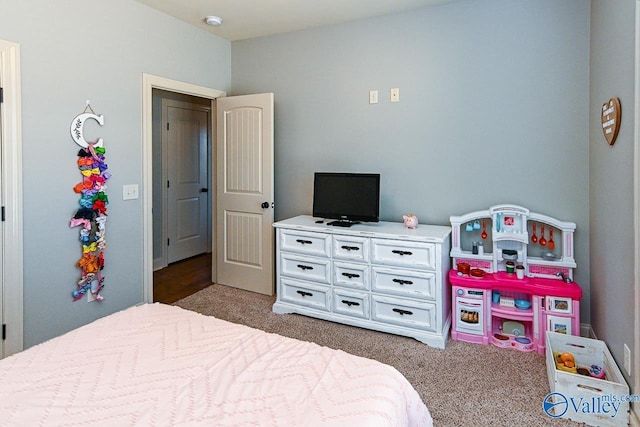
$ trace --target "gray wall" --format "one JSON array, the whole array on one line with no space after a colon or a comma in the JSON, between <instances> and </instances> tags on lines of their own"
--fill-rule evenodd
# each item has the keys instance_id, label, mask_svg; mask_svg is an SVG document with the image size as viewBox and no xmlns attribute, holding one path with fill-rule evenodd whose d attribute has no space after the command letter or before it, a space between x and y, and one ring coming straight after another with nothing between
<instances>
[{"instance_id":1,"label":"gray wall","mask_svg":"<svg viewBox=\"0 0 640 427\"><path fill-rule=\"evenodd\" d=\"M514 203L563 220L576 222L576 280L583 288L581 321L589 322L589 48L590 2L583 0L463 0L416 11L339 25L232 43L232 94L275 92L275 195L277 219L311 212L313 171L356 171L381 173L381 219L399 221L403 213L414 212L423 223L449 224L449 216L487 208L495 204ZM372 106L367 102L370 89L379 89L380 102ZM389 89L400 87L400 103L390 103Z\"/></svg>"},{"instance_id":2,"label":"gray wall","mask_svg":"<svg viewBox=\"0 0 640 427\"><path fill-rule=\"evenodd\" d=\"M592 310L591 319L592 326L598 338L605 340L618 364L622 367L624 342L632 351L634 342L634 198L634 109L635 8L637 2L624 0L593 0L592 5L591 32L590 175L591 283ZM603 137L600 118L602 104L613 97L619 97L621 105L621 127L615 146L609 146Z\"/></svg>"},{"instance_id":3,"label":"gray wall","mask_svg":"<svg viewBox=\"0 0 640 427\"><path fill-rule=\"evenodd\" d=\"M19 43L21 47L24 221L24 342L27 347L110 313L142 301L142 221L141 200L122 201L122 184L142 184L142 74L147 73L222 90L230 90L230 43L130 0L91 1L71 0L0 0L0 39ZM69 129L72 118L83 111L87 99L91 100L93 109L106 118L104 127L88 122L85 131L87 139L103 137L109 169L113 176L108 184L109 205L108 210L104 302L72 302L71 295L79 278L79 271L74 264L82 255L77 228L69 228L69 220L77 209L79 196L71 189L81 179L76 163L78 147L71 139Z\"/></svg>"}]
</instances>

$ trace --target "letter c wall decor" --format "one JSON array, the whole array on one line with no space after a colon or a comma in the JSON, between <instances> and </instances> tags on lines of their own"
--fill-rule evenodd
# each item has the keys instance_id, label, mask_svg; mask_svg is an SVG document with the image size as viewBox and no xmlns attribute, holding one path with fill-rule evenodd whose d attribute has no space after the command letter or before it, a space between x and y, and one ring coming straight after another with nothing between
<instances>
[{"instance_id":1,"label":"letter c wall decor","mask_svg":"<svg viewBox=\"0 0 640 427\"><path fill-rule=\"evenodd\" d=\"M83 148L87 148L89 145L84 137L83 130L85 121L89 119L95 119L102 127L104 124L104 116L91 113L84 112L75 117L72 121L70 130L72 138L77 144ZM95 147L103 147L103 139L99 138L94 144ZM90 108L89 104L86 105Z\"/></svg>"},{"instance_id":2,"label":"letter c wall decor","mask_svg":"<svg viewBox=\"0 0 640 427\"><path fill-rule=\"evenodd\" d=\"M106 183L111 175L105 162L105 150L102 137L95 142L86 142L83 133L84 122L89 119L96 120L100 125L104 125L104 116L94 114L88 100L86 110L74 118L71 124L71 135L74 141L81 147L78 153L77 165L82 177L80 182L75 185L73 191L80 194L79 207L70 221L70 227L80 227L81 257L75 264L81 271L81 276L72 295L74 301L79 301L86 293L88 301L103 300L101 293L104 286L104 278L101 274L105 264L104 251L106 247L106 226L108 198L106 192ZM86 112L88 108L92 113Z\"/></svg>"}]
</instances>

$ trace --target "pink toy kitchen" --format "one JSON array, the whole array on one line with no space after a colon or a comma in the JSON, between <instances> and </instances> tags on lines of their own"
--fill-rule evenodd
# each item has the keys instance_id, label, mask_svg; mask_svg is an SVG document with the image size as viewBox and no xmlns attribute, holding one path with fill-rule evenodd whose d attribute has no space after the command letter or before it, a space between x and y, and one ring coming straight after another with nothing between
<instances>
[{"instance_id":1,"label":"pink toy kitchen","mask_svg":"<svg viewBox=\"0 0 640 427\"><path fill-rule=\"evenodd\" d=\"M521 206L504 204L459 216L451 216L452 234L452 270L448 273L452 289L452 339L462 341L545 354L545 331L549 330L570 335L580 335L580 300L583 290L572 280L575 267L573 240L576 224L533 212Z\"/></svg>"}]
</instances>

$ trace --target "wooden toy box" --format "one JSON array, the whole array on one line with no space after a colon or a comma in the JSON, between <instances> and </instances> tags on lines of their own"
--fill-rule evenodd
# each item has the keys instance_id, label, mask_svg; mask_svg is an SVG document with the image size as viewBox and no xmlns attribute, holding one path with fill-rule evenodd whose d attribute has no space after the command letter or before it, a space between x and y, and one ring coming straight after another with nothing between
<instances>
[{"instance_id":1,"label":"wooden toy box","mask_svg":"<svg viewBox=\"0 0 640 427\"><path fill-rule=\"evenodd\" d=\"M629 402L624 400L629 394L629 388L623 376L605 343L603 341L547 331L546 362L548 378L551 391L542 406L549 416L557 418L566 418L593 426L627 426L629 422ZM572 373L557 369L554 354L569 352L574 356L577 368L584 367L588 368L592 365L597 365L603 368L606 375L604 379Z\"/></svg>"}]
</instances>

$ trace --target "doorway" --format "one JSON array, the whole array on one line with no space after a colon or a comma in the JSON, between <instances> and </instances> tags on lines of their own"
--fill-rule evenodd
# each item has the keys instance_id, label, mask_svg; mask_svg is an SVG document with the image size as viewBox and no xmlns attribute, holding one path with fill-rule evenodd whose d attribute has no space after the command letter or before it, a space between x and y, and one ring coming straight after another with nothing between
<instances>
[{"instance_id":1,"label":"doorway","mask_svg":"<svg viewBox=\"0 0 640 427\"><path fill-rule=\"evenodd\" d=\"M212 150L211 100L199 97L157 89L153 89L153 257L154 271L165 268L171 264L195 256L211 252L212 222L211 201L209 197L213 174L210 154Z\"/></svg>"},{"instance_id":2,"label":"doorway","mask_svg":"<svg viewBox=\"0 0 640 427\"><path fill-rule=\"evenodd\" d=\"M158 89L177 94L205 99L214 110L213 100L226 95L226 92L143 73L143 164L142 205L144 218L143 223L143 302L153 303L154 237L153 205L154 201L153 194L154 173L153 162L154 153L153 134L154 117L153 104L153 90ZM215 280L216 273L214 264L211 268L211 279ZM215 246L211 247L212 256L215 256ZM211 199L215 200L215 194L210 193ZM211 123L211 128L215 129L215 123Z\"/></svg>"},{"instance_id":3,"label":"doorway","mask_svg":"<svg viewBox=\"0 0 640 427\"><path fill-rule=\"evenodd\" d=\"M154 221L154 302L172 303L183 297L196 292L211 283L211 206L209 198L209 188L213 185L211 160L212 142L211 115L211 100L153 88L153 160L154 180L153 185Z\"/></svg>"},{"instance_id":4,"label":"doorway","mask_svg":"<svg viewBox=\"0 0 640 427\"><path fill-rule=\"evenodd\" d=\"M153 302L153 173L153 90L158 89L205 98L211 102L212 116L212 129L216 129L216 149L211 151L211 162L216 165L216 185L211 194L212 210L216 225L213 229L213 244L211 250L211 281L217 283L220 275L232 268L237 270L230 281L222 280L221 284L255 290L243 286L243 281L257 271L261 273L254 281L260 281L267 294L273 294L273 267L274 234L272 226L273 220L273 93L248 95L226 98L224 92L143 73L143 159L142 163L143 255L143 302ZM228 197L238 195L244 193L246 202L236 206ZM251 257L238 256L237 247L245 251ZM257 155L243 156L245 147ZM254 177L246 181L245 176ZM223 262L217 257L221 253ZM246 216L250 221L243 221Z\"/></svg>"}]
</instances>

